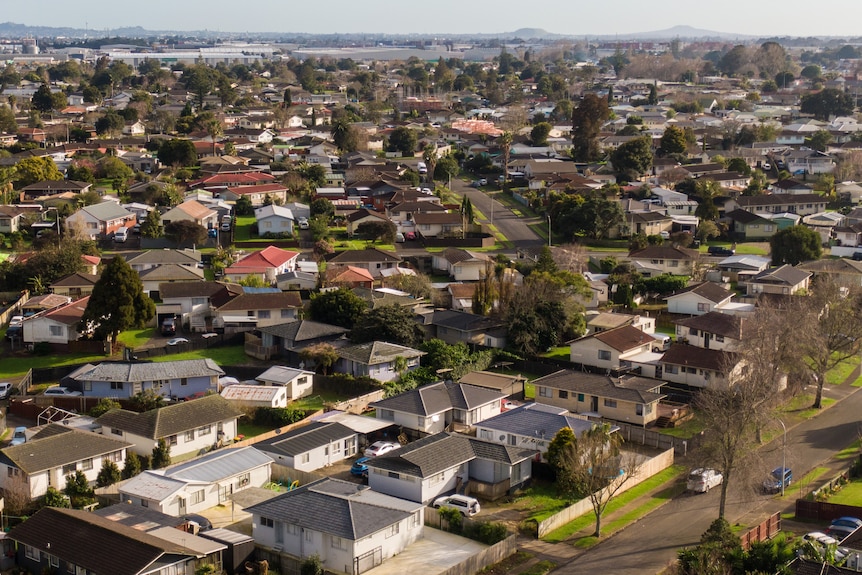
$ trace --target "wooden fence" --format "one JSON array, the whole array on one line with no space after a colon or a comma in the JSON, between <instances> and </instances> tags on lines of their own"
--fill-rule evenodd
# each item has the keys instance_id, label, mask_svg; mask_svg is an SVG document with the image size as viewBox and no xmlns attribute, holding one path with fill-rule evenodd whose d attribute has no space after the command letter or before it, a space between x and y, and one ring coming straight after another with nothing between
<instances>
[{"instance_id":1,"label":"wooden fence","mask_svg":"<svg viewBox=\"0 0 862 575\"><path fill-rule=\"evenodd\" d=\"M862 516L862 507L824 502L820 501L812 501L801 499L797 499L795 509L795 518L800 520L823 521L821 522L831 521L836 518L848 516L853 517L858 517Z\"/></svg>"},{"instance_id":2,"label":"wooden fence","mask_svg":"<svg viewBox=\"0 0 862 575\"><path fill-rule=\"evenodd\" d=\"M436 575L474 575L486 567L494 564L515 553L517 549L517 535L511 535L505 539L469 557L460 563L449 568Z\"/></svg>"},{"instance_id":3,"label":"wooden fence","mask_svg":"<svg viewBox=\"0 0 862 575\"><path fill-rule=\"evenodd\" d=\"M328 409L343 411L356 414L362 414L367 408L370 403L382 400L385 395L385 390L381 389L361 396L327 406Z\"/></svg>"},{"instance_id":4,"label":"wooden fence","mask_svg":"<svg viewBox=\"0 0 862 575\"><path fill-rule=\"evenodd\" d=\"M751 544L754 543L771 539L781 531L781 516L780 512L776 512L754 527L740 536L742 548L748 550Z\"/></svg>"}]
</instances>

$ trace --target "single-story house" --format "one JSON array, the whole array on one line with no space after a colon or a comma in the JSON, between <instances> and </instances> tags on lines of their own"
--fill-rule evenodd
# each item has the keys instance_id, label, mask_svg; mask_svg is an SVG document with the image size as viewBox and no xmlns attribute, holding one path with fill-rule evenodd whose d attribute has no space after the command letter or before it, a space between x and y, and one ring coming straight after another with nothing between
<instances>
[{"instance_id":1,"label":"single-story house","mask_svg":"<svg viewBox=\"0 0 862 575\"><path fill-rule=\"evenodd\" d=\"M43 342L64 345L77 340L83 335L79 324L90 299L89 295L82 298L48 310L40 312L24 319L22 323L22 339L25 343L32 344Z\"/></svg>"},{"instance_id":2,"label":"single-story house","mask_svg":"<svg viewBox=\"0 0 862 575\"><path fill-rule=\"evenodd\" d=\"M678 343L674 343L664 354L661 361L662 369L662 378L669 382L688 386L692 388L708 387L712 382L726 380L737 368L738 364L735 353L714 349L709 349Z\"/></svg>"},{"instance_id":3,"label":"single-story house","mask_svg":"<svg viewBox=\"0 0 862 575\"><path fill-rule=\"evenodd\" d=\"M65 224L66 233L73 235L81 235L90 239L111 238L118 229L134 227L137 217L114 201L105 201L100 203L83 207L65 219Z\"/></svg>"},{"instance_id":4,"label":"single-story house","mask_svg":"<svg viewBox=\"0 0 862 575\"><path fill-rule=\"evenodd\" d=\"M432 255L432 268L446 272L456 281L477 281L483 279L490 264L491 266L492 258L486 254L457 248L448 248L442 252Z\"/></svg>"},{"instance_id":5,"label":"single-story house","mask_svg":"<svg viewBox=\"0 0 862 575\"><path fill-rule=\"evenodd\" d=\"M744 320L741 316L712 311L702 315L682 319L674 322L676 326L676 337L677 341L706 349L733 350L741 344Z\"/></svg>"},{"instance_id":6,"label":"single-story house","mask_svg":"<svg viewBox=\"0 0 862 575\"><path fill-rule=\"evenodd\" d=\"M71 387L82 391L85 396L91 397L128 399L145 390L152 390L163 397L174 398L186 398L194 394L217 390L218 378L224 375L224 371L211 359L195 359L160 362L103 362L96 365L87 364L71 372L67 377L72 383Z\"/></svg>"},{"instance_id":7,"label":"single-story house","mask_svg":"<svg viewBox=\"0 0 862 575\"><path fill-rule=\"evenodd\" d=\"M287 391L287 398L289 402L311 394L313 390L313 384L314 372L302 369L283 366L272 366L255 378L258 381L264 386L284 387Z\"/></svg>"},{"instance_id":8,"label":"single-story house","mask_svg":"<svg viewBox=\"0 0 862 575\"><path fill-rule=\"evenodd\" d=\"M258 228L258 235L265 238L268 234L281 235L293 235L295 218L290 209L275 204L272 204L256 208L254 213Z\"/></svg>"},{"instance_id":9,"label":"single-story house","mask_svg":"<svg viewBox=\"0 0 862 575\"><path fill-rule=\"evenodd\" d=\"M523 399L524 395L524 385L527 379L519 374L515 375L485 371L473 371L463 375L458 382L470 385L498 391L503 394L508 398L519 399Z\"/></svg>"},{"instance_id":10,"label":"single-story house","mask_svg":"<svg viewBox=\"0 0 862 575\"><path fill-rule=\"evenodd\" d=\"M729 232L732 238L739 241L760 241L767 240L778 231L778 225L770 219L754 213L741 209L737 209L725 214L725 218L729 220L731 224Z\"/></svg>"},{"instance_id":11,"label":"single-story house","mask_svg":"<svg viewBox=\"0 0 862 575\"><path fill-rule=\"evenodd\" d=\"M355 376L368 376L383 382L390 381L399 377L400 373L397 369L398 358L404 358L406 365L406 372L419 367L419 358L426 353L412 348L386 342L374 341L346 346L337 350L339 358L334 368L335 372L349 374Z\"/></svg>"},{"instance_id":12,"label":"single-story house","mask_svg":"<svg viewBox=\"0 0 862 575\"><path fill-rule=\"evenodd\" d=\"M448 310L439 310L422 315L422 326L428 337L440 339L451 345L461 343L481 345L491 347L497 347L490 344L487 337L489 333L493 334L500 331L504 325L500 320L464 311Z\"/></svg>"},{"instance_id":13,"label":"single-story house","mask_svg":"<svg viewBox=\"0 0 862 575\"><path fill-rule=\"evenodd\" d=\"M251 253L241 259L225 270L225 281L239 282L250 275L257 275L266 282L271 283L275 282L276 276L296 269L296 263L299 253L278 248L274 246L269 246L260 251Z\"/></svg>"},{"instance_id":14,"label":"single-story house","mask_svg":"<svg viewBox=\"0 0 862 575\"><path fill-rule=\"evenodd\" d=\"M747 289L747 295L758 295L762 293L788 295L792 295L807 291L809 287L809 283L812 273L786 264L775 268L767 269L751 278L746 285Z\"/></svg>"},{"instance_id":15,"label":"single-story house","mask_svg":"<svg viewBox=\"0 0 862 575\"><path fill-rule=\"evenodd\" d=\"M218 226L218 212L195 200L187 200L162 215L161 220L163 225L167 226L169 223L179 221L191 221L205 228L213 228Z\"/></svg>"},{"instance_id":16,"label":"single-story house","mask_svg":"<svg viewBox=\"0 0 862 575\"><path fill-rule=\"evenodd\" d=\"M213 323L214 327L224 328L226 332L247 331L256 327L261 327L296 319L302 307L302 302L298 292L282 292L276 289L260 291L252 291L246 288L244 292L216 308Z\"/></svg>"},{"instance_id":17,"label":"single-story house","mask_svg":"<svg viewBox=\"0 0 862 575\"><path fill-rule=\"evenodd\" d=\"M704 282L683 289L671 295L664 298L668 303L668 312L678 314L700 315L704 314L731 302L733 296L732 292L713 282Z\"/></svg>"},{"instance_id":18,"label":"single-story house","mask_svg":"<svg viewBox=\"0 0 862 575\"><path fill-rule=\"evenodd\" d=\"M654 270L658 273L650 273L650 275L660 275L666 273L676 275L690 275L694 264L700 258L697 250L666 245L653 245L645 248L630 252L628 257L633 263L642 265L644 269Z\"/></svg>"},{"instance_id":19,"label":"single-story house","mask_svg":"<svg viewBox=\"0 0 862 575\"><path fill-rule=\"evenodd\" d=\"M99 275L84 273L75 273L58 280L50 285L52 293L71 297L73 300L81 297L91 295L95 283L99 280Z\"/></svg>"},{"instance_id":20,"label":"single-story house","mask_svg":"<svg viewBox=\"0 0 862 575\"><path fill-rule=\"evenodd\" d=\"M287 388L282 387L255 385L245 385L238 384L225 386L221 392L221 396L239 408L244 409L254 409L259 407L270 408L286 408L289 402Z\"/></svg>"},{"instance_id":21,"label":"single-story house","mask_svg":"<svg viewBox=\"0 0 862 575\"><path fill-rule=\"evenodd\" d=\"M278 464L302 471L314 471L355 456L358 450L358 434L353 430L337 422L313 422L257 443L255 447L270 456Z\"/></svg>"},{"instance_id":22,"label":"single-story house","mask_svg":"<svg viewBox=\"0 0 862 575\"><path fill-rule=\"evenodd\" d=\"M569 343L570 349L570 361L584 366L595 367L601 369L618 369L622 367L626 367L632 358L640 354L651 352L659 343L655 337L629 324L624 326L584 336Z\"/></svg>"},{"instance_id":23,"label":"single-story house","mask_svg":"<svg viewBox=\"0 0 862 575\"><path fill-rule=\"evenodd\" d=\"M398 267L402 259L397 254L375 248L360 250L346 250L327 255L326 260L327 266L341 267L345 267L349 265L364 268L371 272L375 279L379 278L382 270Z\"/></svg>"},{"instance_id":24,"label":"single-story house","mask_svg":"<svg viewBox=\"0 0 862 575\"><path fill-rule=\"evenodd\" d=\"M299 365L301 361L298 353L308 346L320 343L332 343L342 339L349 330L342 327L309 320L298 320L261 327L255 332L260 336L262 346L271 351L271 356L285 356L291 364Z\"/></svg>"}]
</instances>

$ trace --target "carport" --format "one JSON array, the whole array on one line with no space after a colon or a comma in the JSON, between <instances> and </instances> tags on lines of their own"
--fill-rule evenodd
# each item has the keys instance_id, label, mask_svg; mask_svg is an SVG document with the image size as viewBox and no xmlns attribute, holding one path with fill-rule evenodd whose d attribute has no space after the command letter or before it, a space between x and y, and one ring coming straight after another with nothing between
<instances>
[{"instance_id":1,"label":"carport","mask_svg":"<svg viewBox=\"0 0 862 575\"><path fill-rule=\"evenodd\" d=\"M426 526L423 531L424 537L415 542L399 554L385 561L379 566L367 571L362 575L403 575L407 573L420 573L424 575L435 575L444 572L488 547L472 540Z\"/></svg>"}]
</instances>

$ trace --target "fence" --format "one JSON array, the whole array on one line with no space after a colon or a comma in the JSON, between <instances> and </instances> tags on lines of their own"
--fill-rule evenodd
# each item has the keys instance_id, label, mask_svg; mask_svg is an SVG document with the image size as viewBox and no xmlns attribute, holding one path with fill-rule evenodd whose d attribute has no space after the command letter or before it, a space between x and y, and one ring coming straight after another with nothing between
<instances>
[{"instance_id":1,"label":"fence","mask_svg":"<svg viewBox=\"0 0 862 575\"><path fill-rule=\"evenodd\" d=\"M9 304L7 308L0 314L0 325L5 325L10 319L14 315L19 312L20 308L29 298L29 291L25 290L19 294L20 293L6 293L0 294L0 298L4 300L8 297L9 298L15 297L18 299Z\"/></svg>"},{"instance_id":2,"label":"fence","mask_svg":"<svg viewBox=\"0 0 862 575\"><path fill-rule=\"evenodd\" d=\"M277 463L273 463L271 469L271 477L273 481L278 481L285 486L292 484L294 481L298 481L300 485L306 485L313 482L327 477L326 475L313 472L298 470L288 466L281 465Z\"/></svg>"},{"instance_id":3,"label":"fence","mask_svg":"<svg viewBox=\"0 0 862 575\"><path fill-rule=\"evenodd\" d=\"M236 442L229 446L233 448L249 446L264 440L272 438L292 430L309 424L316 417L324 413L323 409L307 415L303 420L262 434Z\"/></svg>"},{"instance_id":4,"label":"fence","mask_svg":"<svg viewBox=\"0 0 862 575\"><path fill-rule=\"evenodd\" d=\"M343 411L356 414L362 414L368 406L369 403L382 400L385 395L385 390L380 389L361 396L327 406L327 409Z\"/></svg>"},{"instance_id":5,"label":"fence","mask_svg":"<svg viewBox=\"0 0 862 575\"><path fill-rule=\"evenodd\" d=\"M775 536L781 529L781 512L777 512L770 516L762 522L745 533L740 538L743 549L748 550L751 544L767 540Z\"/></svg>"},{"instance_id":6,"label":"fence","mask_svg":"<svg viewBox=\"0 0 862 575\"><path fill-rule=\"evenodd\" d=\"M850 470L846 469L817 488L806 493L796 500L796 508L795 515L797 519L810 520L830 520L844 516L854 516L859 517L858 513L862 513L862 508L854 506L829 503L816 500L821 493L830 494L837 485L841 485L847 482L850 476Z\"/></svg>"},{"instance_id":7,"label":"fence","mask_svg":"<svg viewBox=\"0 0 862 575\"><path fill-rule=\"evenodd\" d=\"M591 498L585 498L564 509L556 514L538 523L537 530L537 537L541 538L556 529L593 510ZM636 472L617 490L616 495L624 492L672 465L674 460L674 449L669 449L664 452L640 465Z\"/></svg>"},{"instance_id":8,"label":"fence","mask_svg":"<svg viewBox=\"0 0 862 575\"><path fill-rule=\"evenodd\" d=\"M630 424L608 420L608 423L621 427L619 432L627 443L635 442L642 445L664 450L673 449L675 453L686 456L688 449L692 447L693 439L687 440L663 434L659 432Z\"/></svg>"},{"instance_id":9,"label":"fence","mask_svg":"<svg viewBox=\"0 0 862 575\"><path fill-rule=\"evenodd\" d=\"M449 568L436 575L473 575L490 565L492 565L515 553L517 549L517 535L510 535L509 537L469 557L460 563Z\"/></svg>"}]
</instances>

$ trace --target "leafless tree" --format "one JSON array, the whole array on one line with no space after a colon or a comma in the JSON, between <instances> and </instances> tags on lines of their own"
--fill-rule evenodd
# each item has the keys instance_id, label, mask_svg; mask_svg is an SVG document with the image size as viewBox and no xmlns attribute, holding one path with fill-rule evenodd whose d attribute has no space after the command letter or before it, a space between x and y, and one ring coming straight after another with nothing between
<instances>
[{"instance_id":1,"label":"leafless tree","mask_svg":"<svg viewBox=\"0 0 862 575\"><path fill-rule=\"evenodd\" d=\"M4 509L7 514L13 516L24 516L31 510L32 502L30 495L30 489L28 481L21 472L7 478L3 491Z\"/></svg>"},{"instance_id":2,"label":"leafless tree","mask_svg":"<svg viewBox=\"0 0 862 575\"><path fill-rule=\"evenodd\" d=\"M551 252L553 258L559 269L573 272L579 274L587 270L587 254L585 249L581 244L573 243L570 243L552 248Z\"/></svg>"}]
</instances>

